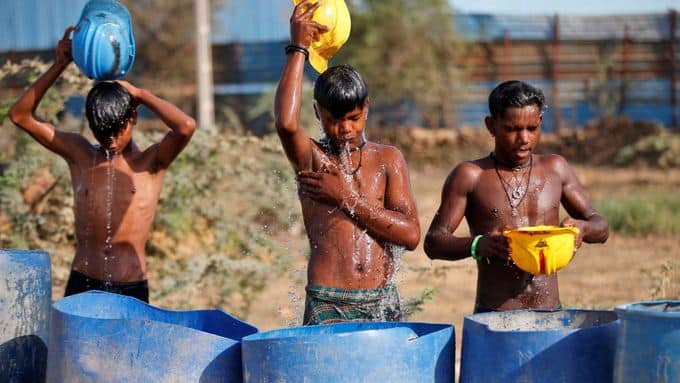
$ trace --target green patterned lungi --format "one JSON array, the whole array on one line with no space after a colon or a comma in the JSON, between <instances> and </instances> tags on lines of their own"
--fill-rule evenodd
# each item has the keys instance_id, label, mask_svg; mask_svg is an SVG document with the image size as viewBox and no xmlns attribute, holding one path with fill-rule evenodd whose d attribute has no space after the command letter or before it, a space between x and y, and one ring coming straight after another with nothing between
<instances>
[{"instance_id":1,"label":"green patterned lungi","mask_svg":"<svg viewBox=\"0 0 680 383\"><path fill-rule=\"evenodd\" d=\"M303 325L309 325L356 321L399 321L402 317L398 292L395 285L388 286L383 288L365 289L350 289L334 288L312 285L306 287L306 299Z\"/></svg>"}]
</instances>

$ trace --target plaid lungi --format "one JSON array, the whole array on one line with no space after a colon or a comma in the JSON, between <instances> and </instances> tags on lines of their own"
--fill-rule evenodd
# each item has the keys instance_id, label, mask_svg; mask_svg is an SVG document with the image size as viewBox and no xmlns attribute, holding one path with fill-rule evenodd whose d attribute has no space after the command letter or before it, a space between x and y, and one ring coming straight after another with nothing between
<instances>
[{"instance_id":1,"label":"plaid lungi","mask_svg":"<svg viewBox=\"0 0 680 383\"><path fill-rule=\"evenodd\" d=\"M398 292L395 284L383 288L365 289L351 289L333 288L314 285L306 286L307 295L304 314L303 325L308 325L356 321L399 321L402 317Z\"/></svg>"}]
</instances>

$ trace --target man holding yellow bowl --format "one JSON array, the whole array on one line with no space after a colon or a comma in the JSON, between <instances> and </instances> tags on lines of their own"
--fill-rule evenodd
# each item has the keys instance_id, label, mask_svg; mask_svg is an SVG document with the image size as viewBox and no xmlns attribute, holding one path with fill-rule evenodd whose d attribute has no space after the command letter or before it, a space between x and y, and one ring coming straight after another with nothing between
<instances>
[{"instance_id":1,"label":"man holding yellow bowl","mask_svg":"<svg viewBox=\"0 0 680 383\"><path fill-rule=\"evenodd\" d=\"M592 206L572 169L564 158L555 154L538 155L533 152L540 140L545 98L541 90L520 81L507 81L497 86L489 96L490 115L485 118L485 125L495 141L494 151L486 157L461 163L452 170L444 184L441 204L425 238L425 251L431 259L456 260L471 257L477 261L478 276L475 312L523 309L561 309L556 272L565 265L582 243L604 243L608 237L608 223ZM472 236L464 237L453 235L465 216ZM559 222L560 203L570 216ZM564 235L573 237L573 246L571 239L565 242Z\"/></svg>"}]
</instances>

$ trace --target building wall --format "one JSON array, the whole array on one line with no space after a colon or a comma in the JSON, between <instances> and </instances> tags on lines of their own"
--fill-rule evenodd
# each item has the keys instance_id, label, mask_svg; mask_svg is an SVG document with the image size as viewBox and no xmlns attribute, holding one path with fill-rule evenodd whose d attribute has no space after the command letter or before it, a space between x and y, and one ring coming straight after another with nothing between
<instances>
[{"instance_id":1,"label":"building wall","mask_svg":"<svg viewBox=\"0 0 680 383\"><path fill-rule=\"evenodd\" d=\"M61 38L66 27L76 24L86 0L0 0L0 52L17 52L50 50L56 46L57 41Z\"/></svg>"}]
</instances>

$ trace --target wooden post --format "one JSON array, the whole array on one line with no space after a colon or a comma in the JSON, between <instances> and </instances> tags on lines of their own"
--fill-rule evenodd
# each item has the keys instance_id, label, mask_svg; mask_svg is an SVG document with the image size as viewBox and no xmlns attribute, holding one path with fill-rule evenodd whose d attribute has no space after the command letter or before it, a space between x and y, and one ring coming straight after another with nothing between
<instances>
[{"instance_id":1,"label":"wooden post","mask_svg":"<svg viewBox=\"0 0 680 383\"><path fill-rule=\"evenodd\" d=\"M671 128L676 131L679 127L678 123L679 119L677 108L677 100L676 93L677 89L676 85L677 77L676 73L677 69L676 56L676 47L677 11L671 9L669 12L670 29L669 38L669 65L670 77L670 98L672 115L671 118Z\"/></svg>"},{"instance_id":2,"label":"wooden post","mask_svg":"<svg viewBox=\"0 0 680 383\"><path fill-rule=\"evenodd\" d=\"M197 48L196 53L197 57L197 81L198 85L197 94L198 124L201 129L205 129L211 131L215 130L214 121L214 88L212 72L211 32L210 18L211 12L210 8L211 4L209 0L195 0L195 16L197 35Z\"/></svg>"},{"instance_id":3,"label":"wooden post","mask_svg":"<svg viewBox=\"0 0 680 383\"><path fill-rule=\"evenodd\" d=\"M559 48L559 16L555 14L552 27L552 44L551 67L552 97L553 109L552 107L553 115L553 130L557 133L560 129L560 119L561 121L560 112L559 89L558 83L559 79L558 72Z\"/></svg>"}]
</instances>

